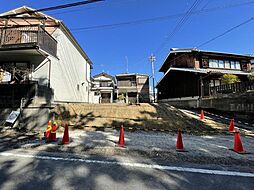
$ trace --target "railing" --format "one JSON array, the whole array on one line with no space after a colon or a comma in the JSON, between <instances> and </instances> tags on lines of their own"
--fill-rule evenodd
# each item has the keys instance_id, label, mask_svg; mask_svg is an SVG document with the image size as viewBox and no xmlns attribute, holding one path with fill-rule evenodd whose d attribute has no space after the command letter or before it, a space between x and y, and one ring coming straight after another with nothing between
<instances>
[{"instance_id":1,"label":"railing","mask_svg":"<svg viewBox=\"0 0 254 190\"><path fill-rule=\"evenodd\" d=\"M35 25L30 25L28 26L20 26L8 27L0 28L0 48L15 48L24 47L37 46L56 57L57 46L57 42L46 30L41 27L43 26Z\"/></svg>"},{"instance_id":2,"label":"railing","mask_svg":"<svg viewBox=\"0 0 254 190\"><path fill-rule=\"evenodd\" d=\"M111 82L100 82L99 86L102 87L113 87L113 83Z\"/></svg>"},{"instance_id":3,"label":"railing","mask_svg":"<svg viewBox=\"0 0 254 190\"><path fill-rule=\"evenodd\" d=\"M210 95L216 94L219 93L225 94L229 93L244 92L248 91L249 90L254 90L254 80L250 81L242 82L239 82L230 84L226 84L213 87L210 87Z\"/></svg>"},{"instance_id":4,"label":"railing","mask_svg":"<svg viewBox=\"0 0 254 190\"><path fill-rule=\"evenodd\" d=\"M136 87L137 85L138 84L134 81L118 81L118 87Z\"/></svg>"}]
</instances>

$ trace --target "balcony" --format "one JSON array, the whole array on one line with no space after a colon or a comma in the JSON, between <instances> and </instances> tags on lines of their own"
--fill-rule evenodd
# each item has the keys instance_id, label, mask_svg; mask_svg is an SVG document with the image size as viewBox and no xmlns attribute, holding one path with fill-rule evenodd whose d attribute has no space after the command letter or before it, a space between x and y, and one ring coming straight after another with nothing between
<instances>
[{"instance_id":1,"label":"balcony","mask_svg":"<svg viewBox=\"0 0 254 190\"><path fill-rule=\"evenodd\" d=\"M28 49L33 48L40 49L56 57L57 49L57 42L42 26L38 25L31 25L27 26L22 26L6 27L0 28L0 50L23 49Z\"/></svg>"},{"instance_id":2,"label":"balcony","mask_svg":"<svg viewBox=\"0 0 254 190\"><path fill-rule=\"evenodd\" d=\"M126 81L122 80L124 81L118 81L118 87L136 87L137 85L138 84L134 81Z\"/></svg>"}]
</instances>

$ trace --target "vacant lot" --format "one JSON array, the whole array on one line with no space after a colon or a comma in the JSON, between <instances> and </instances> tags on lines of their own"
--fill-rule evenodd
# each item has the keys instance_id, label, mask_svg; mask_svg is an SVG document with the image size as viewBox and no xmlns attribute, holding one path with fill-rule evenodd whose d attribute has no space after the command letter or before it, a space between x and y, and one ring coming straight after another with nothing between
<instances>
[{"instance_id":1,"label":"vacant lot","mask_svg":"<svg viewBox=\"0 0 254 190\"><path fill-rule=\"evenodd\" d=\"M174 107L164 103L158 104L141 104L137 105L115 104L65 104L57 105L53 110L56 114L57 120L64 122L68 121L71 126L78 128L93 126L98 127L118 127L122 125L133 130L139 129L150 130L166 130L170 131L175 132L180 128L184 132L192 134L197 134L218 133L225 132L228 126L220 123L215 122L211 120L207 119L204 122L199 120L199 119L186 114L180 111Z\"/></svg>"}]
</instances>

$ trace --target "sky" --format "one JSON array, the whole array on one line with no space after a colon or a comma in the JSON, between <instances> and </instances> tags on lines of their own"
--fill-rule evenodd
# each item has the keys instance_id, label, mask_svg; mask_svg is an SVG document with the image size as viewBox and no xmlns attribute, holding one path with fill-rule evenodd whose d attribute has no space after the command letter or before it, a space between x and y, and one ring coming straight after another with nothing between
<instances>
[{"instance_id":1,"label":"sky","mask_svg":"<svg viewBox=\"0 0 254 190\"><path fill-rule=\"evenodd\" d=\"M213 38L253 17L254 17L254 1L249 0L162 0L104 0L106 1L91 4L59 10L44 12L47 14L63 21L71 31L81 46L93 62L92 76L102 72L106 72L112 75L123 73L139 73L152 75L151 66L148 58L152 53L156 56L155 67L155 84L159 81L162 76L158 71L169 52L170 48L190 48L197 47L201 44ZM199 48L205 50L218 51L245 54L254 54L254 20L233 30L229 33ZM25 5L37 9L58 5L80 1L79 0L12 0L10 1L3 1L0 8L0 13Z\"/></svg>"}]
</instances>

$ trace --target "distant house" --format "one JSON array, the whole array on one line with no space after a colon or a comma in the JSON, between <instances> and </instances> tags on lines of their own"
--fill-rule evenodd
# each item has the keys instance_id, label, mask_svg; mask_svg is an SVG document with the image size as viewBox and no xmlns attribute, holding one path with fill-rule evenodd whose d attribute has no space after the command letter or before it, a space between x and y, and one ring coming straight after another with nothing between
<instances>
[{"instance_id":1,"label":"distant house","mask_svg":"<svg viewBox=\"0 0 254 190\"><path fill-rule=\"evenodd\" d=\"M37 100L42 103L57 102L89 102L90 76L90 70L92 66L92 62L68 29L63 22L41 12L37 12L31 8L25 6L9 11L0 15L0 100L0 104L10 104L7 106L17 106L21 98Z\"/></svg>"},{"instance_id":2,"label":"distant house","mask_svg":"<svg viewBox=\"0 0 254 190\"><path fill-rule=\"evenodd\" d=\"M144 74L118 74L117 76L116 74L117 86L117 97L119 97L119 95L124 95L126 103L135 103L148 102L150 101L149 96L149 76Z\"/></svg>"},{"instance_id":3,"label":"distant house","mask_svg":"<svg viewBox=\"0 0 254 190\"><path fill-rule=\"evenodd\" d=\"M254 57L251 61L251 70L254 71Z\"/></svg>"},{"instance_id":4,"label":"distant house","mask_svg":"<svg viewBox=\"0 0 254 190\"><path fill-rule=\"evenodd\" d=\"M251 61L254 57L253 56L229 53L209 51L205 51L196 49L192 49L172 48L169 53L161 67L159 71L164 73L164 75L160 80L157 85L158 93L158 100L162 100L175 98L209 96L209 88L212 87L217 86L221 84L221 77L225 74L230 74L237 75L242 82L248 80L248 75L250 74L251 66Z\"/></svg>"},{"instance_id":5,"label":"distant house","mask_svg":"<svg viewBox=\"0 0 254 190\"><path fill-rule=\"evenodd\" d=\"M91 90L93 94L93 98L92 103L113 103L114 98L115 94L115 90L116 82L114 77L106 73L103 72L99 74L94 76L92 80L92 85Z\"/></svg>"}]
</instances>

